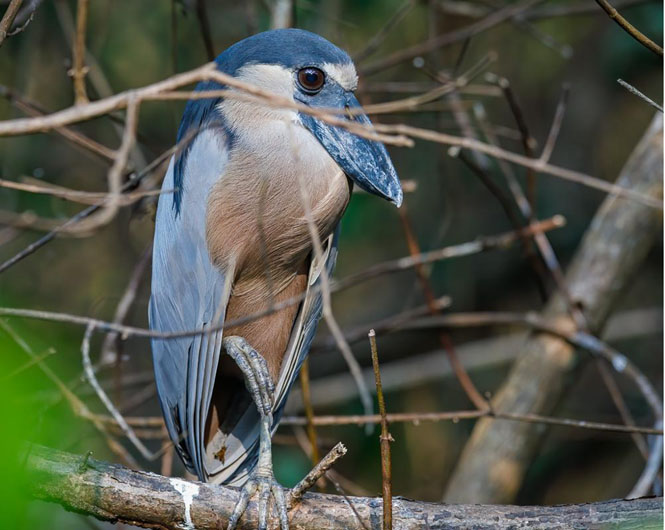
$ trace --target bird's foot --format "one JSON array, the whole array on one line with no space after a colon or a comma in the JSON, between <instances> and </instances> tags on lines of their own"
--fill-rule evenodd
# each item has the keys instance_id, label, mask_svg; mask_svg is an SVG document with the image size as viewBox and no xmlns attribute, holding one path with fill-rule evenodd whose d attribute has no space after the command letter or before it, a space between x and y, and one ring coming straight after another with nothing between
<instances>
[{"instance_id":1,"label":"bird's foot","mask_svg":"<svg viewBox=\"0 0 665 530\"><path fill-rule=\"evenodd\" d=\"M285 496L282 486L275 480L272 465L271 434L273 420L272 413L274 385L265 360L243 337L231 336L224 339L224 349L234 360L244 374L247 387L256 405L261 418L261 424L259 444L259 456L257 466L241 490L240 498L229 520L227 530L234 530L240 518L245 511L251 498L258 493L259 530L267 530L268 520L271 504L270 500L272 495L279 520L281 530L288 530L288 517Z\"/></svg>"},{"instance_id":2,"label":"bird's foot","mask_svg":"<svg viewBox=\"0 0 665 530\"><path fill-rule=\"evenodd\" d=\"M234 530L240 518L246 509L251 498L258 493L258 515L259 519L258 530L267 530L268 524L268 518L271 506L270 497L274 498L274 505L279 517L280 525L281 530L288 530L288 517L286 500L284 492L281 485L275 480L272 469L263 471L259 469L253 472L248 480L242 488L240 498L229 520L227 530Z\"/></svg>"}]
</instances>

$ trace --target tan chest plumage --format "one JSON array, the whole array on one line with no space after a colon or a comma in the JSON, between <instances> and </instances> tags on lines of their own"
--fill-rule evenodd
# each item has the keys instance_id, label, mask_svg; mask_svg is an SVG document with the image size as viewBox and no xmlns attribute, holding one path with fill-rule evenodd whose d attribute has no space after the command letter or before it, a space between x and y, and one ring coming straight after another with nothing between
<instances>
[{"instance_id":1,"label":"tan chest plumage","mask_svg":"<svg viewBox=\"0 0 665 530\"><path fill-rule=\"evenodd\" d=\"M214 263L233 275L232 295L227 307L226 320L231 320L267 309L270 305L302 293L305 288L312 244L303 201L308 200L310 212L321 238L325 239L335 228L348 203L350 190L347 178L314 137L289 116L280 115L255 116L251 135L236 139L224 173L212 190L207 207L207 238L210 255ZM271 315L237 327L225 329L225 334L241 335L266 358L273 378L277 378L297 309L296 304Z\"/></svg>"}]
</instances>

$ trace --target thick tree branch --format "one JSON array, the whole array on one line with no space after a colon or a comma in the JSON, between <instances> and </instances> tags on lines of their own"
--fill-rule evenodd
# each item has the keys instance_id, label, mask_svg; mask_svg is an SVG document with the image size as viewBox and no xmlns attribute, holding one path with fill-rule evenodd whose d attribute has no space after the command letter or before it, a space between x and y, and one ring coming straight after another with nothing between
<instances>
[{"instance_id":1,"label":"thick tree branch","mask_svg":"<svg viewBox=\"0 0 665 530\"><path fill-rule=\"evenodd\" d=\"M26 483L32 496L46 501L59 503L67 509L105 520L152 528L172 529L193 528L200 530L224 528L237 499L237 492L229 488L163 477L152 473L133 471L121 466L32 445L26 464ZM662 528L663 498L646 498L629 501L617 500L589 504L535 507L463 505L446 505L393 498L394 530L426 529L503 529L521 527L550 530L577 527L591 527L601 522L606 527ZM362 525L342 496L309 493L290 514L292 530L362 529ZM348 497L367 528L380 529L382 507L380 498ZM244 529L256 528L256 508L252 502L241 524Z\"/></svg>"},{"instance_id":2,"label":"thick tree branch","mask_svg":"<svg viewBox=\"0 0 665 530\"><path fill-rule=\"evenodd\" d=\"M565 278L571 300L584 315L589 332L597 334L601 330L624 289L630 282L654 242L662 226L662 217L657 212L616 197L608 197L597 212ZM520 489L523 478L545 432L541 427L524 423L495 421L491 419L482 419L477 423L448 486L445 500L449 502L475 502L498 503L512 502ZM524 414L549 414L562 396L565 378L576 368L575 347L559 338L537 333L527 341L509 375L492 402L494 411ZM663 185L662 115L658 114L624 167L616 183L662 201ZM564 293L558 291L543 311L543 317L576 331L578 325L568 313ZM662 411L655 410L657 417Z\"/></svg>"}]
</instances>

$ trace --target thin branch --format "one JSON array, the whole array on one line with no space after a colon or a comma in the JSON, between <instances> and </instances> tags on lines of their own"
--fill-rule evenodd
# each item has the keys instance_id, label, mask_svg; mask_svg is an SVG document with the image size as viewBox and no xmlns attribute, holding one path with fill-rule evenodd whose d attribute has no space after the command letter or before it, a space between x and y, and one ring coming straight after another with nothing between
<instances>
[{"instance_id":1,"label":"thin branch","mask_svg":"<svg viewBox=\"0 0 665 530\"><path fill-rule=\"evenodd\" d=\"M485 79L491 82L495 82L502 90L507 101L521 135L522 143L525 155L529 158L535 158L535 150L537 143L529 131L524 114L510 83L505 77L498 77L493 74L486 74ZM536 215L537 211L536 196L536 174L533 167L528 167L526 176L527 184L526 196L530 205L531 218ZM547 164L547 159L542 161Z\"/></svg>"},{"instance_id":2,"label":"thin branch","mask_svg":"<svg viewBox=\"0 0 665 530\"><path fill-rule=\"evenodd\" d=\"M122 183L123 174L128 161L131 150L134 144L138 120L139 104L133 97L128 102L125 129L120 146L116 154L116 158L107 175L109 192L109 199L104 202L99 211L93 213L74 225L71 230L76 233L89 233L96 229L105 225L112 221L121 205Z\"/></svg>"},{"instance_id":3,"label":"thin branch","mask_svg":"<svg viewBox=\"0 0 665 530\"><path fill-rule=\"evenodd\" d=\"M132 273L126 288L119 302L115 312L113 322L120 324L124 321L136 298L139 287L152 256L152 245L148 244ZM118 350L118 341L120 337L118 333L111 332L106 335L101 349L100 360L100 365L109 365L117 361L120 356Z\"/></svg>"},{"instance_id":4,"label":"thin branch","mask_svg":"<svg viewBox=\"0 0 665 530\"><path fill-rule=\"evenodd\" d=\"M68 230L81 220L95 212L102 206L92 205L72 217L29 245L7 260L0 264L0 273L4 272L55 239L57 235ZM183 146L176 145L163 153L154 160L133 178L129 180L123 185L122 190L125 191L131 189L143 179L157 169L176 152Z\"/></svg>"},{"instance_id":5,"label":"thin branch","mask_svg":"<svg viewBox=\"0 0 665 530\"><path fill-rule=\"evenodd\" d=\"M82 148L87 153L91 153L108 163L114 161L114 151L90 138L78 131L67 127L55 128L54 132L58 134L78 147ZM17 108L29 116L34 117L43 116L51 113L36 103L19 94L9 87L0 84L0 96L4 97Z\"/></svg>"},{"instance_id":6,"label":"thin branch","mask_svg":"<svg viewBox=\"0 0 665 530\"><path fill-rule=\"evenodd\" d=\"M607 13L609 17L613 20L626 32L634 39L652 52L662 57L663 55L663 48L656 44L642 33L623 17L620 14L607 0L596 0L597 4Z\"/></svg>"},{"instance_id":7,"label":"thin branch","mask_svg":"<svg viewBox=\"0 0 665 530\"><path fill-rule=\"evenodd\" d=\"M473 382L456 355L455 349L451 339L446 333L440 333L439 337L440 341L446 352L447 357L456 375L458 381L468 398L477 408L482 409L486 408L486 401L476 388ZM441 310L436 303L436 298L430 282L421 263L415 263L414 268L430 314L440 314ZM399 211L400 218L410 254L414 257L421 255L421 251L410 223L405 203Z\"/></svg>"},{"instance_id":8,"label":"thin branch","mask_svg":"<svg viewBox=\"0 0 665 530\"><path fill-rule=\"evenodd\" d=\"M382 388L376 340L376 334L374 330L370 330L368 335L371 348L371 352L375 381L379 413L381 420L380 451L381 455L382 479L383 520L383 530L392 530L392 472L390 443L394 440L389 431L384 397Z\"/></svg>"},{"instance_id":9,"label":"thin branch","mask_svg":"<svg viewBox=\"0 0 665 530\"><path fill-rule=\"evenodd\" d=\"M0 22L0 47L8 35L10 31L13 22L16 17L23 2L23 0L11 0Z\"/></svg>"},{"instance_id":10,"label":"thin branch","mask_svg":"<svg viewBox=\"0 0 665 530\"><path fill-rule=\"evenodd\" d=\"M338 109L319 109L296 103L225 74L217 70L215 63L209 63L202 67L141 88L120 93L114 96L83 105L73 107L39 118L25 118L0 122L0 136L10 136L40 132L93 118L127 106L132 101L163 99L163 93L196 81L211 80L233 87L243 92L227 92L225 97L232 97L278 107L290 108L315 116L325 123L344 128L362 137L398 146L412 146L414 138L471 149L544 173L575 182L619 196L629 197L655 208L662 209L662 202L635 192L576 171L564 169L483 143L471 138L461 138L438 132L405 125L392 125L378 124L374 127L366 126L337 116Z\"/></svg>"},{"instance_id":11,"label":"thin branch","mask_svg":"<svg viewBox=\"0 0 665 530\"><path fill-rule=\"evenodd\" d=\"M322 314L328 328L335 339L338 349L345 361L358 389L361 403L366 414L372 413L372 400L368 389L362 376L362 370L345 338L336 320L332 310L330 281L327 268L320 236L312 215L310 198L302 174L298 172L301 201L313 250L313 257L320 265L319 279L322 308ZM296 144L292 143L294 147L294 158L299 156L295 148Z\"/></svg>"},{"instance_id":12,"label":"thin branch","mask_svg":"<svg viewBox=\"0 0 665 530\"><path fill-rule=\"evenodd\" d=\"M95 329L93 323L87 327L81 347L82 361L85 377L115 421L122 430L125 435L139 451L144 458L148 460L154 460L154 455L145 446L127 423L122 415L116 408L97 380L92 365L89 354L90 346L90 338Z\"/></svg>"},{"instance_id":13,"label":"thin branch","mask_svg":"<svg viewBox=\"0 0 665 530\"><path fill-rule=\"evenodd\" d=\"M539 231L562 227L565 223L563 216L556 216L551 219L533 224L518 232L509 232L490 237L480 238L474 241L423 253L416 256L410 256L377 264L360 272L333 283L330 287L330 292L336 292L376 277L405 270L417 265L474 254L491 249L506 248L519 239L521 233L530 234ZM106 332L117 332L126 337L133 336L167 339L172 339L214 332L223 327L232 327L261 318L292 305L300 303L305 295L299 295L273 305L271 308L213 326L206 329L181 330L173 332L161 332L143 328L118 324L94 318L57 312L4 307L0 307L0 316L10 316L67 323L82 326L93 325L96 329ZM318 291L314 287L313 294Z\"/></svg>"},{"instance_id":14,"label":"thin branch","mask_svg":"<svg viewBox=\"0 0 665 530\"><path fill-rule=\"evenodd\" d=\"M415 0L405 0L401 6L396 10L390 18L373 37L368 40L364 48L353 55L354 63L358 64L376 51L395 27L409 14L416 4Z\"/></svg>"},{"instance_id":15,"label":"thin branch","mask_svg":"<svg viewBox=\"0 0 665 530\"><path fill-rule=\"evenodd\" d=\"M534 170L538 172L554 176L593 188L618 197L628 198L659 210L663 209L662 201L647 196L637 191L604 181L576 171L563 168L499 148L470 138L460 137L402 124L392 125L375 125L375 130L386 133L393 133L434 142L478 151L489 155L495 158L505 160Z\"/></svg>"},{"instance_id":16,"label":"thin branch","mask_svg":"<svg viewBox=\"0 0 665 530\"><path fill-rule=\"evenodd\" d=\"M76 35L73 58L73 67L71 71L71 75L74 83L75 101L77 105L85 104L89 101L86 93L85 82L85 78L87 71L85 64L85 56L86 54L85 41L88 13L89 0L78 0L77 4Z\"/></svg>"},{"instance_id":17,"label":"thin branch","mask_svg":"<svg viewBox=\"0 0 665 530\"><path fill-rule=\"evenodd\" d=\"M342 457L347 453L346 447L340 442L335 445L328 453L291 491L288 501L289 509L291 509L302 501L303 496L307 490L311 489L318 480L325 475L328 470Z\"/></svg>"},{"instance_id":18,"label":"thin branch","mask_svg":"<svg viewBox=\"0 0 665 530\"><path fill-rule=\"evenodd\" d=\"M446 380L454 376L450 365L441 363L441 356L446 354L442 348L434 351L428 350L421 353L412 353L406 357L382 363L382 385L385 391L400 391L428 384L447 384ZM473 340L460 344L457 351L467 371L496 370L514 361L527 335L523 330L511 330L486 338ZM619 312L610 318L602 338L605 342L612 343L625 340L642 338L662 333L663 313L661 308L646 308ZM347 373L331 373L313 380L312 385L312 401L314 407L327 408L352 401L357 396L351 391L352 382ZM284 414L292 414L303 409L300 390L295 388L292 393ZM366 336L365 330L378 324L374 322L363 325L346 332L347 341L352 342L362 339ZM397 326L383 332L409 332L410 318ZM363 369L363 376L369 385L373 380L373 371L367 367ZM329 338L318 347L311 350L315 356L319 351L330 349ZM139 373L127 381L127 385L139 383ZM358 335L360 328L363 332Z\"/></svg>"},{"instance_id":19,"label":"thin branch","mask_svg":"<svg viewBox=\"0 0 665 530\"><path fill-rule=\"evenodd\" d=\"M663 107L659 105L637 89L622 79L618 79L617 82L626 89L633 94L647 102L650 105L658 110L663 114Z\"/></svg>"},{"instance_id":20,"label":"thin branch","mask_svg":"<svg viewBox=\"0 0 665 530\"><path fill-rule=\"evenodd\" d=\"M658 428L635 426L553 417L534 414L522 414L477 409L471 410L431 412L387 413L386 420L390 423L412 423L416 425L425 422L451 421L455 423L461 420L485 418L489 418L547 425L552 425L583 429L629 434L636 433L663 436L663 428ZM382 420L380 413L370 415L320 415L315 418L314 423L320 427L325 427L347 425L363 425L369 423L380 424ZM284 416L279 425L305 425L307 420L301 416Z\"/></svg>"},{"instance_id":21,"label":"thin branch","mask_svg":"<svg viewBox=\"0 0 665 530\"><path fill-rule=\"evenodd\" d=\"M386 58L378 60L360 69L360 75L368 76L414 58L455 43L460 42L489 29L529 9L544 0L524 0L491 13L486 18L457 30L435 37L424 42L398 51Z\"/></svg>"},{"instance_id":22,"label":"thin branch","mask_svg":"<svg viewBox=\"0 0 665 530\"><path fill-rule=\"evenodd\" d=\"M110 199L111 193L88 192L67 188L47 183L34 184L11 181L0 178L0 187L3 188L31 193L48 195L82 204L94 205L101 206ZM159 195L163 193L171 193L175 190L146 190L123 194L118 200L118 206L126 206L134 203L144 198ZM29 223L25 223L22 227L29 227ZM49 223L55 220L49 219Z\"/></svg>"},{"instance_id":23,"label":"thin branch","mask_svg":"<svg viewBox=\"0 0 665 530\"><path fill-rule=\"evenodd\" d=\"M549 133L541 154L540 159L541 160L546 163L550 160L551 155L554 149L560 131L567 105L567 102L570 90L570 84L565 84L562 91L555 113Z\"/></svg>"}]
</instances>

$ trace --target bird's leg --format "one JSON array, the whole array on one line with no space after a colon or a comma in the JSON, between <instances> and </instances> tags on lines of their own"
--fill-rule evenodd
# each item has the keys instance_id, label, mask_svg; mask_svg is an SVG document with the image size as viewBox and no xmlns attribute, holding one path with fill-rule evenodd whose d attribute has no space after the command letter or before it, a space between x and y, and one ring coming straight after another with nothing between
<instances>
[{"instance_id":1,"label":"bird's leg","mask_svg":"<svg viewBox=\"0 0 665 530\"><path fill-rule=\"evenodd\" d=\"M259 530L266 530L271 494L275 501L275 505L279 516L281 529L288 530L288 520L285 496L281 486L274 478L272 462L271 433L273 420L272 409L273 404L274 384L268 370L266 361L244 338L237 336L231 336L223 339L223 346L227 354L233 359L244 374L246 385L256 405L261 417L259 447L259 456L257 466L242 489L240 498L229 520L227 530L233 530L244 512L251 497L258 491L259 505Z\"/></svg>"}]
</instances>

